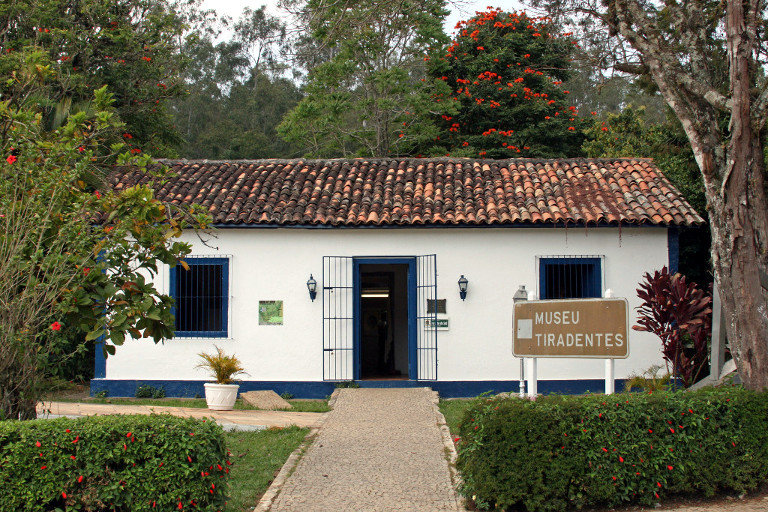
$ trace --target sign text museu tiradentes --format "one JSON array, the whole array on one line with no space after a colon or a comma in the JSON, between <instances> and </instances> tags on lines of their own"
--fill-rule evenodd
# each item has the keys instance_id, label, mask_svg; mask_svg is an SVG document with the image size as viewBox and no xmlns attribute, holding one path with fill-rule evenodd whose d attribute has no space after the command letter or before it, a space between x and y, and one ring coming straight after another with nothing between
<instances>
[{"instance_id":1,"label":"sign text museu tiradentes","mask_svg":"<svg viewBox=\"0 0 768 512\"><path fill-rule=\"evenodd\" d=\"M514 329L513 354L518 357L565 357L588 358L625 358L629 356L628 343L628 305L626 299L586 299L530 301L517 303L514 307Z\"/></svg>"}]
</instances>

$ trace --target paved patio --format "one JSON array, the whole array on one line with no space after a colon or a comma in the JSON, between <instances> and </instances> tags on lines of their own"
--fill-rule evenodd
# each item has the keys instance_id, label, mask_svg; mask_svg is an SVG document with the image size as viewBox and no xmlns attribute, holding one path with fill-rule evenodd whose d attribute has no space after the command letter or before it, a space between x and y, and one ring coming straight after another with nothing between
<instances>
[{"instance_id":1,"label":"paved patio","mask_svg":"<svg viewBox=\"0 0 768 512\"><path fill-rule=\"evenodd\" d=\"M184 417L207 418L213 418L227 430L253 430L274 427L286 427L292 425L307 428L318 428L323 422L329 413L251 410L213 411L202 408L168 407L141 405L125 405L97 404L77 402L44 402L37 405L38 418L66 416L70 417L113 414L171 414Z\"/></svg>"}]
</instances>

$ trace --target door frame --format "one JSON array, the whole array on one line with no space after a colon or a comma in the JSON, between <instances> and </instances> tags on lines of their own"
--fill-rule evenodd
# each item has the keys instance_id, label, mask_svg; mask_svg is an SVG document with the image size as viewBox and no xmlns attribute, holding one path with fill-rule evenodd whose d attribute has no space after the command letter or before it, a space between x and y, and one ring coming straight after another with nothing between
<instances>
[{"instance_id":1,"label":"door frame","mask_svg":"<svg viewBox=\"0 0 768 512\"><path fill-rule=\"evenodd\" d=\"M417 315L416 278L416 257L353 257L353 317L354 321L353 342L354 380L360 380L361 374L361 334L361 265L407 265L407 280L406 285L408 301L408 380L418 380L417 369L417 324L416 319Z\"/></svg>"}]
</instances>

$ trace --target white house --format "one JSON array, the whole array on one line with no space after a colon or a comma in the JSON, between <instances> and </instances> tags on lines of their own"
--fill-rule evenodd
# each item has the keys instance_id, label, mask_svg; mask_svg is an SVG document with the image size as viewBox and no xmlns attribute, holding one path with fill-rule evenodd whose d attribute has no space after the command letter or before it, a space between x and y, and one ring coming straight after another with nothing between
<instances>
[{"instance_id":1,"label":"white house","mask_svg":"<svg viewBox=\"0 0 768 512\"><path fill-rule=\"evenodd\" d=\"M299 397L320 397L330 394L336 382L354 380L363 386L429 386L447 396L470 396L486 391L517 391L520 363L511 353L513 296L521 286L538 299L602 297L607 289L629 301L630 323L635 323L636 289L645 272L678 265L677 230L704 222L649 159L485 160L442 158L438 159L203 161L167 161L174 174L156 190L157 198L177 204L201 204L209 210L217 229L209 235L183 234L194 250L187 260L191 270L164 268L155 278L159 288L176 298L176 337L156 345L150 340L128 341L106 360L98 358L91 392L107 390L111 396L132 396L138 383L164 387L169 396L202 394L206 373L196 368L197 354L217 346L240 357L248 373L240 390L269 389ZM601 359L538 359L538 392L602 391L605 365ZM660 341L649 333L629 332L629 357L615 362L617 380L661 362ZM111 185L118 190L149 179L135 171L123 170L112 177ZM467 282L466 296L461 298L458 282L463 277ZM308 289L315 281L316 298Z\"/></svg>"}]
</instances>

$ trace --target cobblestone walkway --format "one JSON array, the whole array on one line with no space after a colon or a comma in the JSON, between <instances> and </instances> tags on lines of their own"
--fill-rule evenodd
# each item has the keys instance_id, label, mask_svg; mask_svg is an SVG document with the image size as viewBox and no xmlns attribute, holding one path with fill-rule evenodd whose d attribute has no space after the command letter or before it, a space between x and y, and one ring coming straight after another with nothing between
<instances>
[{"instance_id":1,"label":"cobblestone walkway","mask_svg":"<svg viewBox=\"0 0 768 512\"><path fill-rule=\"evenodd\" d=\"M273 503L270 510L303 512L356 511L463 511L452 484L442 436L437 421L434 393L426 388L409 389L342 389L331 412L311 445Z\"/></svg>"}]
</instances>

